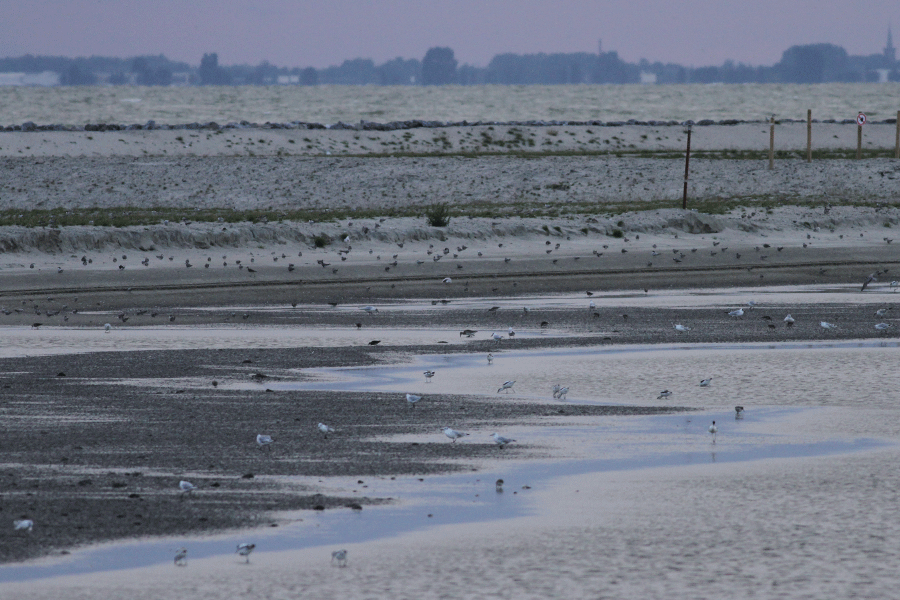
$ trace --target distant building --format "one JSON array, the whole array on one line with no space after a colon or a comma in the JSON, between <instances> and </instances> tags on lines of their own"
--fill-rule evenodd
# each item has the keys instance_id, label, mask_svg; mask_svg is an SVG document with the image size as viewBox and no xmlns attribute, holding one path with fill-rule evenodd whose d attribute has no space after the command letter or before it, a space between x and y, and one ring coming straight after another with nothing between
<instances>
[{"instance_id":1,"label":"distant building","mask_svg":"<svg viewBox=\"0 0 900 600\"><path fill-rule=\"evenodd\" d=\"M0 86L58 86L60 83L60 74L52 71L45 71L40 73L8 72L0 73Z\"/></svg>"}]
</instances>

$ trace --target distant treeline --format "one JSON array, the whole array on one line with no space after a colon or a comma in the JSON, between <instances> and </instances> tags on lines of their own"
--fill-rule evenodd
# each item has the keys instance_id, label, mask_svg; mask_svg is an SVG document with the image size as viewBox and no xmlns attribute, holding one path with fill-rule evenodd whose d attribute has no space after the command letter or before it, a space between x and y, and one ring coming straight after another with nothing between
<instances>
[{"instance_id":1,"label":"distant treeline","mask_svg":"<svg viewBox=\"0 0 900 600\"><path fill-rule=\"evenodd\" d=\"M325 69L279 67L266 62L256 65L219 65L217 53L204 54L198 66L171 61L162 55L126 59L102 57L76 58L33 56L0 59L0 73L56 73L60 85L126 84L147 85L317 85L321 84L376 85L508 84L513 85L544 84L656 83L661 84L701 83L810 83L900 81L900 67L890 44L881 55L850 56L843 47L830 44L796 45L785 51L777 64L770 66L753 66L727 61L722 66L693 67L642 60L636 64L623 61L616 52L537 54L520 55L509 53L495 56L485 68L458 64L451 48L430 48L422 60L397 58L379 65L368 59L356 58Z\"/></svg>"}]
</instances>

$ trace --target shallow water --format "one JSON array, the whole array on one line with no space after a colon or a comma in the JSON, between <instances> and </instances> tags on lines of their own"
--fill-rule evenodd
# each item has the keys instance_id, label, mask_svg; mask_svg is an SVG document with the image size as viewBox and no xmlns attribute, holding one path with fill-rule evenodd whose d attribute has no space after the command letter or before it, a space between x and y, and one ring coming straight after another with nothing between
<instances>
[{"instance_id":1,"label":"shallow water","mask_svg":"<svg viewBox=\"0 0 900 600\"><path fill-rule=\"evenodd\" d=\"M551 402L552 384L569 385L568 402L650 406L665 404L697 408L693 412L665 415L579 419L557 415L552 426L513 424L499 430L542 458L485 462L477 473L424 477L366 478L364 490L351 478L306 482L325 486L324 492L398 499L394 506L297 514L297 521L282 527L205 537L167 538L107 545L75 551L71 556L0 567L0 581L5 582L169 563L176 547L187 546L192 558L220 556L222 561L242 562L232 551L238 542L251 541L259 545L251 560L264 561L265 551L322 546L323 561L331 550L358 541L373 540L444 524L459 524L507 519L548 510L530 497L555 486L560 478L665 467L669 477L679 482L679 468L755 461L855 455L880 448L895 448L900 440L900 421L892 393L900 383L895 367L900 353L897 340L829 342L628 346L506 351L500 343L489 366L483 353L423 356L403 364L357 368L297 370L297 381L266 381L269 388L396 392L400 403L405 392L423 393L424 415L430 394L474 395L505 400ZM374 330L238 326L209 328L195 327L131 328L105 333L99 330L5 328L6 351L10 356L29 352L117 350L152 348L253 347L367 343ZM752 289L666 294L645 301L707 306L748 297L778 306L791 295L849 301L843 291L787 289L770 297ZM460 344L457 331L382 329L378 336L405 344L442 337ZM449 444L439 429L447 423L436 423L432 434L397 436L398 440ZM490 444L491 429L473 428L459 444ZM629 305L641 298L599 294L592 298L612 306ZM540 297L536 302L586 303L586 296ZM783 486L766 492L772 498L790 497L792 488ZM497 394L500 382L516 379L513 394ZM719 428L714 445L706 428L713 419ZM493 481L501 476L506 482L504 494L495 493ZM247 388L255 383L223 382L222 387ZM421 375L426 368L438 371L430 384ZM745 406L744 419L735 419L734 405ZM670 399L656 399L663 388L674 392ZM699 380L713 376L710 387L699 388Z\"/></svg>"},{"instance_id":2,"label":"shallow water","mask_svg":"<svg viewBox=\"0 0 900 600\"><path fill-rule=\"evenodd\" d=\"M687 85L444 86L436 87L401 86L137 87L0 87L0 112L4 125L33 121L39 124L144 123L149 120L170 124L216 121L221 124L244 120L257 123L302 121L324 123L371 121L386 122L413 119L455 121L596 120L717 120L728 119L761 120L776 114L778 118L806 119L806 111L811 108L815 119L854 119L860 109L873 121L896 117L900 83L799 85L795 84Z\"/></svg>"},{"instance_id":3,"label":"shallow water","mask_svg":"<svg viewBox=\"0 0 900 600\"><path fill-rule=\"evenodd\" d=\"M885 447L885 442L871 438L843 440L820 434L798 441L784 435L761 435L759 431L791 417L801 417L818 409L765 408L754 412L753 417L726 425L731 414L716 412L700 414L605 419L592 426L569 426L548 428L520 427L514 431L522 443L577 448L578 458L505 462L475 473L430 477L364 478L366 496L400 498L399 505L367 508L360 512L345 510L296 513L297 520L282 527L219 535L107 544L61 557L0 567L0 583L162 564L171 561L176 547L188 547L190 559L218 556L239 564L244 561L230 550L242 542L251 541L259 546L250 561L265 561L263 553L323 546L323 559L334 548L436 526L516 518L539 510L530 499L533 490L549 488L554 478L628 470L844 454ZM335 478L324 483L338 493L361 490L356 478ZM707 422L714 417L725 425L714 445L706 432ZM504 479L503 492L497 492L494 481ZM458 443L484 443L469 437ZM440 433L440 439L429 442L447 443Z\"/></svg>"}]
</instances>

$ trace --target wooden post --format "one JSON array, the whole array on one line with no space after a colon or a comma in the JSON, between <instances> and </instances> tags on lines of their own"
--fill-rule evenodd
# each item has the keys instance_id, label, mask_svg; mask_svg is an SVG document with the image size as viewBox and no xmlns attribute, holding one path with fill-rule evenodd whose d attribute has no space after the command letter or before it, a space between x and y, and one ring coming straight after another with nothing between
<instances>
[{"instance_id":1,"label":"wooden post","mask_svg":"<svg viewBox=\"0 0 900 600\"><path fill-rule=\"evenodd\" d=\"M812 151L812 110L808 108L807 115L807 163L811 163Z\"/></svg>"},{"instance_id":2,"label":"wooden post","mask_svg":"<svg viewBox=\"0 0 900 600\"><path fill-rule=\"evenodd\" d=\"M895 158L900 159L900 110L898 110L897 113L896 131L895 148Z\"/></svg>"},{"instance_id":3,"label":"wooden post","mask_svg":"<svg viewBox=\"0 0 900 600\"><path fill-rule=\"evenodd\" d=\"M857 145L856 160L860 160L862 156L862 125L858 125L857 138Z\"/></svg>"},{"instance_id":4,"label":"wooden post","mask_svg":"<svg viewBox=\"0 0 900 600\"><path fill-rule=\"evenodd\" d=\"M774 146L775 124L775 116L773 115L770 120L770 135L769 158L769 170L774 170Z\"/></svg>"},{"instance_id":5,"label":"wooden post","mask_svg":"<svg viewBox=\"0 0 900 600\"><path fill-rule=\"evenodd\" d=\"M682 208L686 210L687 204L688 183L689 169L690 147L692 125L692 121L688 121L686 130L687 138L685 169L684 179L683 198L683 203Z\"/></svg>"}]
</instances>

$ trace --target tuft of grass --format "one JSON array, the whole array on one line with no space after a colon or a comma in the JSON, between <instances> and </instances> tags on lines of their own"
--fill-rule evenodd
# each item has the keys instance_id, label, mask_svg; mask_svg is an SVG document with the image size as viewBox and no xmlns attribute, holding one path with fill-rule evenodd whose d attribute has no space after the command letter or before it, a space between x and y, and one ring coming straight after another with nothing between
<instances>
[{"instance_id":1,"label":"tuft of grass","mask_svg":"<svg viewBox=\"0 0 900 600\"><path fill-rule=\"evenodd\" d=\"M313 241L316 248L324 248L332 243L332 238L325 234L321 233L314 236Z\"/></svg>"},{"instance_id":2,"label":"tuft of grass","mask_svg":"<svg viewBox=\"0 0 900 600\"><path fill-rule=\"evenodd\" d=\"M620 238L624 237L624 234L622 230L618 229L614 229L612 233L612 237L616 238Z\"/></svg>"},{"instance_id":3,"label":"tuft of grass","mask_svg":"<svg viewBox=\"0 0 900 600\"><path fill-rule=\"evenodd\" d=\"M426 208L425 215L427 223L431 226L436 227L445 227L449 225L450 219L450 211L449 206L445 203L440 203L438 204L434 204Z\"/></svg>"}]
</instances>

